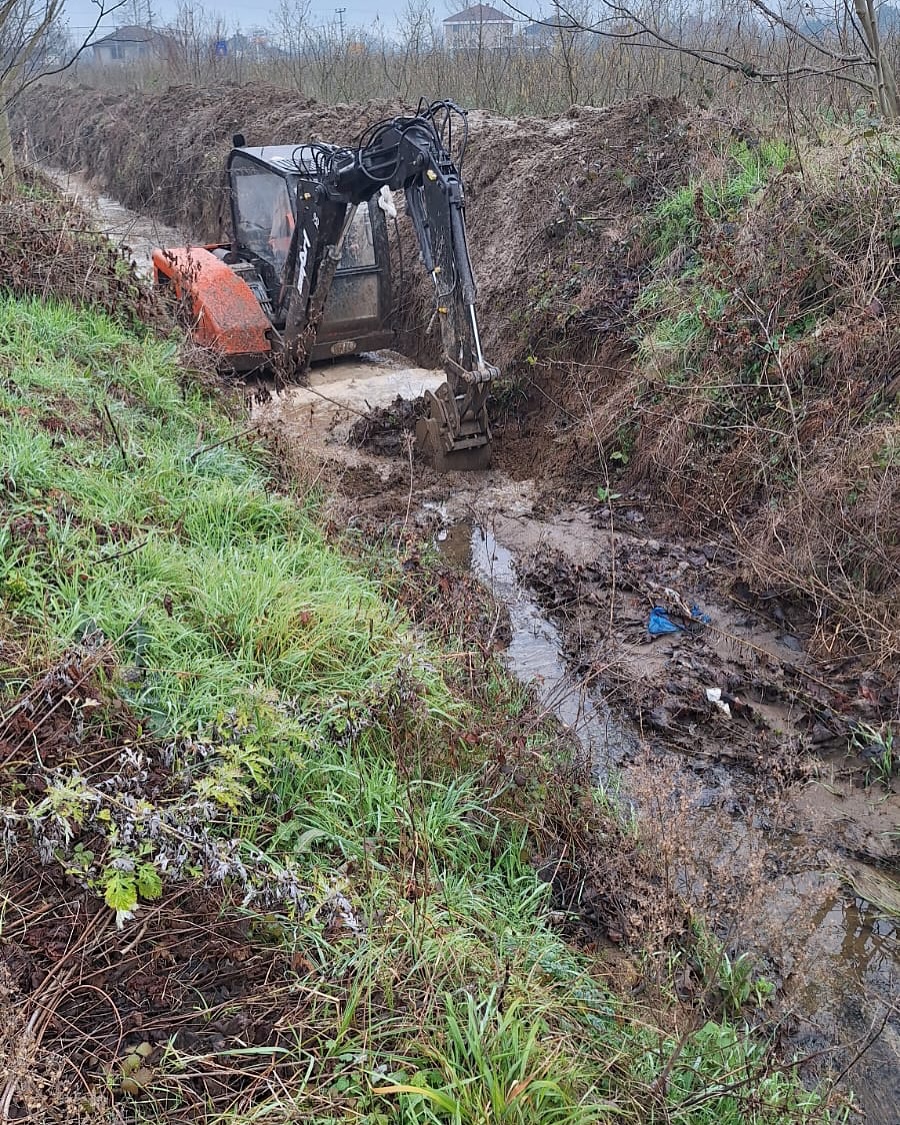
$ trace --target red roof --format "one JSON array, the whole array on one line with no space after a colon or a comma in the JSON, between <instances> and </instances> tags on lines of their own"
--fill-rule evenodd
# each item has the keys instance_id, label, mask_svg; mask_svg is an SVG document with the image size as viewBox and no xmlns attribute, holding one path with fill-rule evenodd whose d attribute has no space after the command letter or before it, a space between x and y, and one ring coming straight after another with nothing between
<instances>
[{"instance_id":1,"label":"red roof","mask_svg":"<svg viewBox=\"0 0 900 1125\"><path fill-rule=\"evenodd\" d=\"M513 20L511 16L489 5L483 4L477 4L443 20L444 24L478 24L500 22L512 24Z\"/></svg>"}]
</instances>

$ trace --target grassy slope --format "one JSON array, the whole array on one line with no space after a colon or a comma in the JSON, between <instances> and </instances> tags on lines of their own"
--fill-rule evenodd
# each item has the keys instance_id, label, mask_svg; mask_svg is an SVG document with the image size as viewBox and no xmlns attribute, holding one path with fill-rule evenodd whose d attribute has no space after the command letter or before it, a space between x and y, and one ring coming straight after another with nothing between
<instances>
[{"instance_id":1,"label":"grassy slope","mask_svg":"<svg viewBox=\"0 0 900 1125\"><path fill-rule=\"evenodd\" d=\"M0 774L6 823L23 849L46 842L50 859L115 909L127 943L151 900L189 882L254 894L257 917L302 959L281 981L296 1012L294 1080L285 1087L257 1085L232 1103L229 1120L262 1110L281 1121L290 1109L303 1120L576 1122L598 1120L724 1122L803 1120L817 1105L728 1022L710 1023L681 1043L634 1023L596 984L579 958L547 924L548 891L527 861L526 837L517 822L488 811L479 750L464 743L467 705L435 666L438 658L376 587L324 541L305 500L274 492L262 453L226 441L234 426L200 391L180 386L176 345L128 332L101 314L9 296L0 297L0 621L6 643L6 704L31 682L29 672L71 651L112 653L105 675L171 749L176 790L136 804L94 783L90 768L47 771L46 790L34 798ZM176 1036L141 1085L161 1099L177 1097L180 1050ZM115 1101L142 1120L166 1114L146 1099L131 1105L116 1071L109 1081ZM28 770L41 771L39 741L6 749L6 766L35 754ZM504 708L522 705L500 688ZM155 817L170 834L152 832Z\"/></svg>"},{"instance_id":2,"label":"grassy slope","mask_svg":"<svg viewBox=\"0 0 900 1125\"><path fill-rule=\"evenodd\" d=\"M634 309L633 330L638 362L626 439L632 474L696 525L725 525L740 537L746 577L758 588L780 589L802 596L815 611L815 641L825 655L846 649L889 671L896 666L900 562L897 493L900 482L900 409L897 248L900 243L900 143L895 130L871 131L803 151L800 162L780 142L732 143L716 168L655 206L644 235L654 254Z\"/></svg>"}]
</instances>

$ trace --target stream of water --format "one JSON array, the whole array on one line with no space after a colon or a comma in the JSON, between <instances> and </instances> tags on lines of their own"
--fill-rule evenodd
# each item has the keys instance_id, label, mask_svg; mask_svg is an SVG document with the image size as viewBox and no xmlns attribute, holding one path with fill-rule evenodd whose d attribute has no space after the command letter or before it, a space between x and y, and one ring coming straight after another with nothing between
<instances>
[{"instance_id":1,"label":"stream of water","mask_svg":"<svg viewBox=\"0 0 900 1125\"><path fill-rule=\"evenodd\" d=\"M97 229L129 252L139 275L149 277L152 270L151 254L154 248L186 245L187 241L183 233L152 218L134 213L114 199L99 192L80 174L44 166L40 170L52 179L65 194L79 203L86 211L97 219Z\"/></svg>"},{"instance_id":2,"label":"stream of water","mask_svg":"<svg viewBox=\"0 0 900 1125\"><path fill-rule=\"evenodd\" d=\"M492 532L463 523L444 534L443 551L466 565L506 608L509 616L511 637L505 656L508 667L523 681L533 685L543 706L571 731L590 758L595 774L603 776L623 761L627 752L635 748L635 740L628 730L616 720L600 695L572 674L563 655L563 642L558 630L523 589L515 574L513 553L498 543Z\"/></svg>"},{"instance_id":3,"label":"stream of water","mask_svg":"<svg viewBox=\"0 0 900 1125\"><path fill-rule=\"evenodd\" d=\"M900 1124L900 1017L897 1008L898 936L896 923L865 900L842 893L830 873L813 870L797 872L790 839L774 838L766 842L776 855L781 854L786 872L773 879L757 919L769 950L782 967L789 1008L801 1014L793 1038L798 1055L833 1052L836 1070L873 1037L853 1069L851 1084L869 1125ZM573 673L565 657L562 636L515 574L515 555L484 528L460 522L439 534L439 547L458 565L469 568L508 611L511 637L503 657L509 671L534 688L540 701L579 741L600 781L632 755L639 742L625 722L617 720L599 693ZM721 838L721 819L715 820L696 807L698 847L718 848L723 856L740 855L744 827L735 819L731 838ZM793 964L815 962L816 972L792 975ZM626 766L624 796L628 798ZM795 841L798 853L804 841Z\"/></svg>"}]
</instances>

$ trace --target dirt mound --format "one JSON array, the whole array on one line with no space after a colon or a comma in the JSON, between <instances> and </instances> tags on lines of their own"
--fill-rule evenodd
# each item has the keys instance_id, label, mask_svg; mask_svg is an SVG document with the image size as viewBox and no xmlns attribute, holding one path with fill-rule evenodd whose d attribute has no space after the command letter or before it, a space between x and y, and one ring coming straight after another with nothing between
<instances>
[{"instance_id":1,"label":"dirt mound","mask_svg":"<svg viewBox=\"0 0 900 1125\"><path fill-rule=\"evenodd\" d=\"M398 396L390 406L373 408L358 419L351 428L349 436L350 445L364 447L378 453L395 456L403 449L407 436L414 432L417 421L426 415L426 403L423 397L412 400Z\"/></svg>"},{"instance_id":2,"label":"dirt mound","mask_svg":"<svg viewBox=\"0 0 900 1125\"><path fill-rule=\"evenodd\" d=\"M27 92L16 104L14 126L27 157L70 169L83 169L127 207L151 214L172 225L186 227L199 238L213 238L226 231L229 220L224 188L224 161L236 132L243 132L251 144L288 143L292 140L352 143L369 123L401 111L400 104L376 102L361 106L324 106L273 86L255 84L250 86L224 85L217 87L176 86L154 95L103 94L86 87L39 86Z\"/></svg>"},{"instance_id":3,"label":"dirt mound","mask_svg":"<svg viewBox=\"0 0 900 1125\"><path fill-rule=\"evenodd\" d=\"M164 328L172 322L154 291L137 277L127 256L117 247L97 234L89 217L74 203L59 199L52 185L38 173L26 172L23 187L13 195L0 196L0 229L4 230L0 244L0 286L15 294L57 298L95 307L117 317L125 317L134 325L150 323Z\"/></svg>"}]
</instances>

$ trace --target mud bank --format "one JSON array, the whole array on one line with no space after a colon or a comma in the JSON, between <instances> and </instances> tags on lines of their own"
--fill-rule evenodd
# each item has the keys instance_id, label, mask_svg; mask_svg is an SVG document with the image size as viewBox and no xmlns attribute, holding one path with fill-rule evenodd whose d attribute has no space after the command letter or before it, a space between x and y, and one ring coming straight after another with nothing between
<instances>
[{"instance_id":1,"label":"mud bank","mask_svg":"<svg viewBox=\"0 0 900 1125\"><path fill-rule=\"evenodd\" d=\"M819 1073L845 1065L870 1036L875 1037L855 1067L854 1087L869 1121L894 1122L900 1091L900 1024L892 1007L900 963L896 918L900 904L897 835L900 795L864 782L864 765L835 744L811 754L803 735L805 692L787 685L814 676L807 661L768 622L751 611L720 602L710 584L697 582L696 569L714 571L708 560L685 567L686 548L650 540L650 564L640 550L646 539L623 535L632 569L619 575L631 611L616 604L612 631L608 609L588 580L575 594L563 575L590 573L609 550L610 538L586 510L570 509L542 519L524 505L511 519L502 484L498 506L482 496L477 515L495 530L459 523L447 537L454 558L471 567L509 607L513 633L506 660L581 740L602 781L634 805L645 841L672 856L683 890L734 949L753 951L777 984L785 1048L805 1054L824 1050ZM653 602L671 598L676 574L684 597L704 597L703 612L711 620L699 630L650 641L645 619ZM705 684L729 684L730 716L706 697ZM640 566L648 596L634 598L634 575Z\"/></svg>"}]
</instances>

